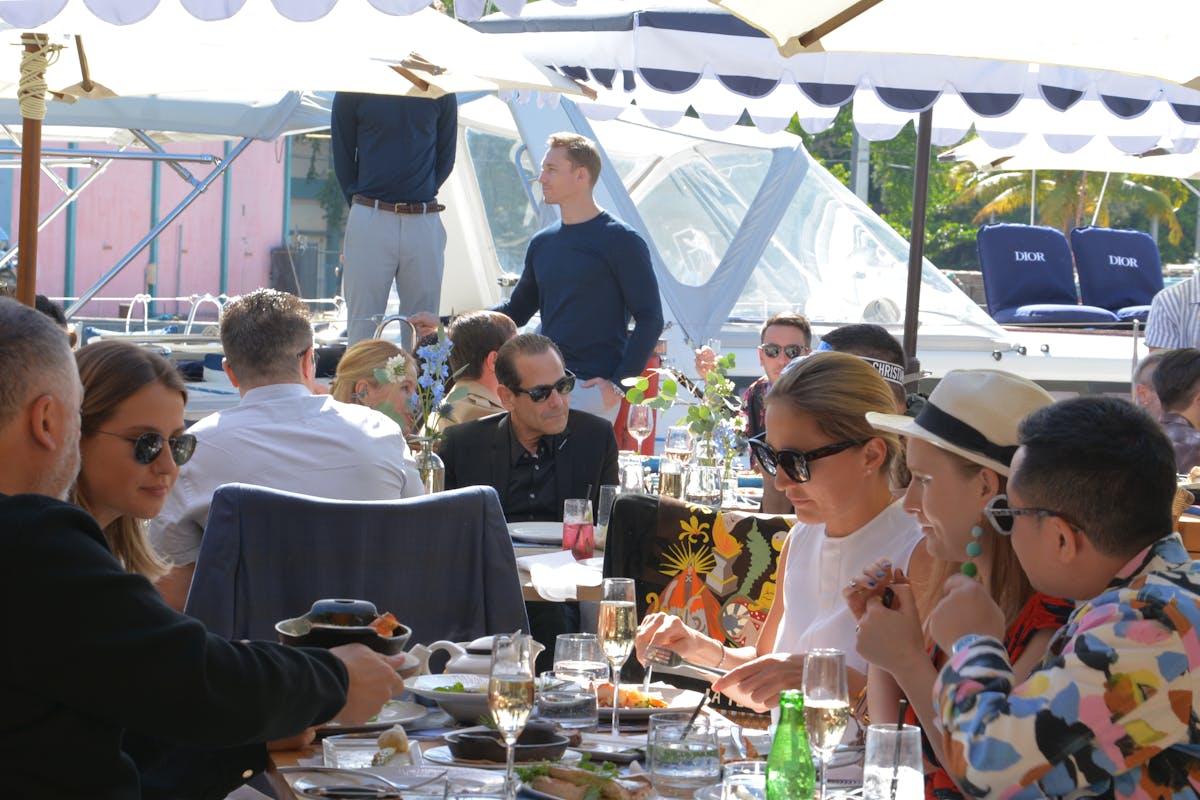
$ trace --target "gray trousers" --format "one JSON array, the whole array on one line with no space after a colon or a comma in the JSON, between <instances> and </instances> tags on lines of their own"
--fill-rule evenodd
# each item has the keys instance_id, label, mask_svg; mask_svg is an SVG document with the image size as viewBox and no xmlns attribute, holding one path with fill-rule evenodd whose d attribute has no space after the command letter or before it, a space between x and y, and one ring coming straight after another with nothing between
<instances>
[{"instance_id":1,"label":"gray trousers","mask_svg":"<svg viewBox=\"0 0 1200 800\"><path fill-rule=\"evenodd\" d=\"M398 214L356 204L351 206L345 235L343 285L349 318L348 337L350 344L373 337L378 321L384 315L393 279L399 296L399 313L406 316L421 311L438 313L444 267L444 253L447 235L439 214Z\"/></svg>"}]
</instances>

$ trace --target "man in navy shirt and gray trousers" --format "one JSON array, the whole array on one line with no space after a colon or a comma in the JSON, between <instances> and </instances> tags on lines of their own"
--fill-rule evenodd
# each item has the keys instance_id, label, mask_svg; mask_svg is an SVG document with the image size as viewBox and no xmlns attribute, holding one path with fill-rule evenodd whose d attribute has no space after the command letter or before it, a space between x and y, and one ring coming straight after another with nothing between
<instances>
[{"instance_id":1,"label":"man in navy shirt and gray trousers","mask_svg":"<svg viewBox=\"0 0 1200 800\"><path fill-rule=\"evenodd\" d=\"M664 322L658 286L645 240L632 228L597 206L592 193L600 174L601 157L593 141L572 132L551 135L539 180L546 203L560 206L561 222L539 231L529 242L523 273L507 302L493 308L512 318L519 327L541 310L541 333L554 341L561 351L566 366L580 380L571 399L571 406L615 421L623 391L618 381L642 373L662 331ZM632 333L627 329L631 316L635 324Z\"/></svg>"},{"instance_id":2,"label":"man in navy shirt and gray trousers","mask_svg":"<svg viewBox=\"0 0 1200 800\"><path fill-rule=\"evenodd\" d=\"M344 290L348 307L350 344L371 337L385 308L392 281L396 281L400 313L408 317L421 311L439 312L446 232L438 213L445 207L437 202L436 193L452 171L456 155L457 101L452 93L436 99L338 92L333 101L331 132L335 172L350 209L344 243Z\"/></svg>"}]
</instances>

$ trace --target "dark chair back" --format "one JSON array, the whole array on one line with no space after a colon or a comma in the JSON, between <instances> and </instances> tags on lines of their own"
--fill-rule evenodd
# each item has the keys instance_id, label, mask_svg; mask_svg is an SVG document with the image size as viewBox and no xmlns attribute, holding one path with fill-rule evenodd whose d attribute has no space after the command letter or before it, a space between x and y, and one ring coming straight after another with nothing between
<instances>
[{"instance_id":1,"label":"dark chair back","mask_svg":"<svg viewBox=\"0 0 1200 800\"><path fill-rule=\"evenodd\" d=\"M413 629L412 642L470 640L486 634L529 629L513 549L498 496L492 487L470 487L423 497L381 502L330 500L242 484L220 486L214 496L185 612L203 621L211 631L233 639L276 639L275 622L305 614L316 599L340 597L369 600Z\"/></svg>"},{"instance_id":2,"label":"dark chair back","mask_svg":"<svg viewBox=\"0 0 1200 800\"><path fill-rule=\"evenodd\" d=\"M1085 227L1072 230L1070 239L1076 265L1083 302L1113 311L1121 321L1147 320L1151 300L1163 287L1162 262L1157 244L1152 237L1141 231Z\"/></svg>"}]
</instances>

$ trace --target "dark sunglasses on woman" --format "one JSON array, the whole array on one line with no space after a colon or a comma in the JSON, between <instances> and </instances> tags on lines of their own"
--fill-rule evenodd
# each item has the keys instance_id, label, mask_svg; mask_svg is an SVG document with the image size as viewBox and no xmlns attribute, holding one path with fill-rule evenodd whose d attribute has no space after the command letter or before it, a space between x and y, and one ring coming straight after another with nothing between
<instances>
[{"instance_id":1,"label":"dark sunglasses on woman","mask_svg":"<svg viewBox=\"0 0 1200 800\"><path fill-rule=\"evenodd\" d=\"M540 385L532 388L510 387L512 392L527 394L534 403L539 403L547 399L553 391L557 391L561 395L568 395L573 391L576 381L576 376L568 370L565 375L553 384L549 385Z\"/></svg>"},{"instance_id":2,"label":"dark sunglasses on woman","mask_svg":"<svg viewBox=\"0 0 1200 800\"><path fill-rule=\"evenodd\" d=\"M811 348L804 345L794 344L782 345L771 343L759 345L759 349L769 358L774 358L778 357L781 351L791 360L812 351Z\"/></svg>"},{"instance_id":3,"label":"dark sunglasses on woman","mask_svg":"<svg viewBox=\"0 0 1200 800\"><path fill-rule=\"evenodd\" d=\"M769 476L775 476L780 466L792 481L799 483L807 482L810 478L809 462L837 454L851 448L865 443L853 440L845 440L808 451L800 451L787 449L775 450L758 437L749 440L751 452Z\"/></svg>"},{"instance_id":4,"label":"dark sunglasses on woman","mask_svg":"<svg viewBox=\"0 0 1200 800\"><path fill-rule=\"evenodd\" d=\"M165 443L169 448L171 456L175 464L181 466L188 462L193 454L198 440L191 434L182 434L167 439L157 432L146 432L136 436L130 436L102 431L94 432L126 440L134 444L134 458L139 464L148 465L155 461L163 449Z\"/></svg>"}]
</instances>

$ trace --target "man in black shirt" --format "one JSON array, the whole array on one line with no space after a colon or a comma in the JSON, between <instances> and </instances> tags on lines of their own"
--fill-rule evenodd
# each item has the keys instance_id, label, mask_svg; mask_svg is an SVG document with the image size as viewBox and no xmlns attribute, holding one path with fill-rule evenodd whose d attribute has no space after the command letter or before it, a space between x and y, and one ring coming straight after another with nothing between
<instances>
[{"instance_id":1,"label":"man in black shirt","mask_svg":"<svg viewBox=\"0 0 1200 800\"><path fill-rule=\"evenodd\" d=\"M263 643L232 642L208 633L199 622L170 609L146 577L126 572L110 551L99 527L85 511L61 501L78 473L82 387L66 336L49 318L10 299L0 298L0 547L0 605L9 610L4 633L11 645L0 665L0 769L6 781L5 796L136 800L142 796L137 766L125 748L130 738L154 739L165 748L190 748L207 752L209 792L182 786L180 796L222 796L266 766L265 740L288 737L335 717L348 723L362 723L404 686L386 659L358 644L325 651Z\"/></svg>"}]
</instances>

